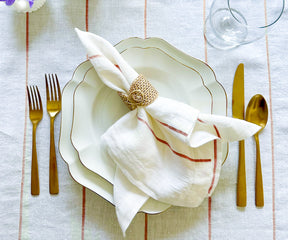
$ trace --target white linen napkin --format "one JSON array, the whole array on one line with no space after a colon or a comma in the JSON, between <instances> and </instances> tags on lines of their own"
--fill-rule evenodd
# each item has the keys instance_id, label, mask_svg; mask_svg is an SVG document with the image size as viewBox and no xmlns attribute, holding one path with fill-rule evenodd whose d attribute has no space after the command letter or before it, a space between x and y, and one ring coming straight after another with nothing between
<instances>
[{"instance_id":1,"label":"white linen napkin","mask_svg":"<svg viewBox=\"0 0 288 240\"><path fill-rule=\"evenodd\" d=\"M221 143L241 140L252 135L260 129L260 127L242 120L230 118L223 116L204 114L186 104L174 100L161 97L161 91L158 98L152 103L145 107L138 107L122 117L103 134L102 139L103 148L114 161L117 168L114 181L114 199L118 221L124 234L137 212L149 197L173 205L188 207L198 207L204 199L212 194L218 182L222 161ZM118 52L109 42L94 34L75 29L88 54L90 60L102 81L109 87L119 92L128 93L132 83L139 75L121 56Z\"/></svg>"}]
</instances>

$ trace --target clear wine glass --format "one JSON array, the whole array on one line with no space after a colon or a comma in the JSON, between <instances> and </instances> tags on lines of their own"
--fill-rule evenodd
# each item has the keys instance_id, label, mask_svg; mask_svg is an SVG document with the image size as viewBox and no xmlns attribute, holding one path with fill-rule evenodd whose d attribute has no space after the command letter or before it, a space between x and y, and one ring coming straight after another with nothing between
<instances>
[{"instance_id":1,"label":"clear wine glass","mask_svg":"<svg viewBox=\"0 0 288 240\"><path fill-rule=\"evenodd\" d=\"M241 45L250 43L263 37L280 18L284 10L285 4L285 0L214 0L211 6L210 11L205 23L204 35L208 43L216 48L223 49L229 49Z\"/></svg>"}]
</instances>

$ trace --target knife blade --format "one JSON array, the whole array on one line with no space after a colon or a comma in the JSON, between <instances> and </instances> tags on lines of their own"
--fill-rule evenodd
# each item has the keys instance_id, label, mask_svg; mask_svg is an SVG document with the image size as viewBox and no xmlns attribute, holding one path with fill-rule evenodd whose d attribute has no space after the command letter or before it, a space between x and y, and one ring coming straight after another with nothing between
<instances>
[{"instance_id":1,"label":"knife blade","mask_svg":"<svg viewBox=\"0 0 288 240\"><path fill-rule=\"evenodd\" d=\"M245 106L244 83L244 64L240 63L237 68L235 73L233 85L232 100L232 114L233 118L243 119L244 121L245 110ZM247 202L246 185L246 180L245 157L245 144L244 140L240 141L239 142L239 154L237 180L237 200L236 202L237 206L241 207L245 207Z\"/></svg>"}]
</instances>

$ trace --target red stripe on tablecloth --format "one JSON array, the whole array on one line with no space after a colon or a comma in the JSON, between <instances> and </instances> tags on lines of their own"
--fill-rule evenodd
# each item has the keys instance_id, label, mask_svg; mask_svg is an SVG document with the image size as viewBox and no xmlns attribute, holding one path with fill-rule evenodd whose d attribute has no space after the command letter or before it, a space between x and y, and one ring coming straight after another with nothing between
<instances>
[{"instance_id":1,"label":"red stripe on tablecloth","mask_svg":"<svg viewBox=\"0 0 288 240\"><path fill-rule=\"evenodd\" d=\"M85 19L85 23L86 31L88 31L89 25L89 21L88 23L89 18L88 20L89 12L89 0L86 0L86 4Z\"/></svg>"},{"instance_id":2,"label":"red stripe on tablecloth","mask_svg":"<svg viewBox=\"0 0 288 240\"><path fill-rule=\"evenodd\" d=\"M212 238L212 234L211 227L212 229L211 218L211 213L212 203L212 199L210 196L208 199L208 239L211 240Z\"/></svg>"},{"instance_id":3,"label":"red stripe on tablecloth","mask_svg":"<svg viewBox=\"0 0 288 240\"><path fill-rule=\"evenodd\" d=\"M149 214L145 213L145 219L144 234L144 240L147 240L148 238L148 215Z\"/></svg>"},{"instance_id":4,"label":"red stripe on tablecloth","mask_svg":"<svg viewBox=\"0 0 288 240\"><path fill-rule=\"evenodd\" d=\"M25 86L25 109L24 128L23 146L22 165L22 171L21 182L20 201L20 205L19 222L18 239L20 240L22 237L22 225L23 207L23 196L24 186L25 166L26 144L27 121L28 116L27 101L27 93L26 88L28 84L28 72L29 52L29 13L26 13L26 67Z\"/></svg>"},{"instance_id":5,"label":"red stripe on tablecloth","mask_svg":"<svg viewBox=\"0 0 288 240\"><path fill-rule=\"evenodd\" d=\"M86 206L86 189L84 186L82 189L82 218L81 233L81 240L84 240L85 224L86 208L85 210Z\"/></svg>"},{"instance_id":6,"label":"red stripe on tablecloth","mask_svg":"<svg viewBox=\"0 0 288 240\"><path fill-rule=\"evenodd\" d=\"M272 164L272 212L273 236L273 240L276 240L276 225L275 206L275 167L274 148L274 129L273 124L274 126L273 119L272 99L272 89L271 78L270 65L269 46L268 40L268 36L267 33L265 38L266 42L266 46L267 64L268 75L269 87L269 106L270 104L269 113L270 117L271 133L271 144ZM265 22L267 26L267 5L266 0L264 1L265 9Z\"/></svg>"},{"instance_id":7,"label":"red stripe on tablecloth","mask_svg":"<svg viewBox=\"0 0 288 240\"><path fill-rule=\"evenodd\" d=\"M81 240L84 240L85 226L86 208L86 189L83 185L82 190L82 215L81 232ZM85 19L85 23L86 31L89 31L89 0L86 0L86 4ZM88 56L87 57L88 59Z\"/></svg>"},{"instance_id":8,"label":"red stripe on tablecloth","mask_svg":"<svg viewBox=\"0 0 288 240\"><path fill-rule=\"evenodd\" d=\"M211 219L211 209L212 197L209 197L208 204L208 239L211 240L212 238L212 234L211 230L212 226ZM203 0L203 29L205 30L206 11L206 0ZM207 41L205 37L204 38L204 46L205 62L206 64L208 61L207 44ZM212 99L212 103L213 105L213 101Z\"/></svg>"},{"instance_id":9,"label":"red stripe on tablecloth","mask_svg":"<svg viewBox=\"0 0 288 240\"><path fill-rule=\"evenodd\" d=\"M145 0L144 9L144 37L146 40L147 36L147 0Z\"/></svg>"},{"instance_id":10,"label":"red stripe on tablecloth","mask_svg":"<svg viewBox=\"0 0 288 240\"><path fill-rule=\"evenodd\" d=\"M211 162L211 159L195 159L191 158L188 156L184 154L178 152L173 149L172 148L168 142L164 140L159 138L155 133L148 123L143 119L142 119L138 116L137 115L137 119L143 122L148 128L156 139L158 141L168 146L173 153L178 156L182 158L188 159L189 160L193 162Z\"/></svg>"}]
</instances>

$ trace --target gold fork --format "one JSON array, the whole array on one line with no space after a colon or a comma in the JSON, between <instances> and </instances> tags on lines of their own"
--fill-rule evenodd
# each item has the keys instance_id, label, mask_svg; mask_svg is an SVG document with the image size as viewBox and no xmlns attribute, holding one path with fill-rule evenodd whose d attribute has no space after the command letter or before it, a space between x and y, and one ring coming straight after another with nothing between
<instances>
[{"instance_id":1,"label":"gold fork","mask_svg":"<svg viewBox=\"0 0 288 240\"><path fill-rule=\"evenodd\" d=\"M59 190L58 177L57 164L55 151L54 130L54 121L56 116L61 110L61 92L57 75L55 74L48 74L48 78L46 74L45 75L46 88L47 104L47 111L50 117L50 149L49 172L49 188L50 194L58 194Z\"/></svg>"},{"instance_id":2,"label":"gold fork","mask_svg":"<svg viewBox=\"0 0 288 240\"><path fill-rule=\"evenodd\" d=\"M32 153L31 174L31 194L34 195L39 195L40 191L39 182L38 163L37 159L36 142L36 129L38 124L41 120L43 116L43 112L42 103L39 91L37 86L32 86L28 87L27 85L28 100L29 104L29 116L31 121L33 125L32 146Z\"/></svg>"}]
</instances>

